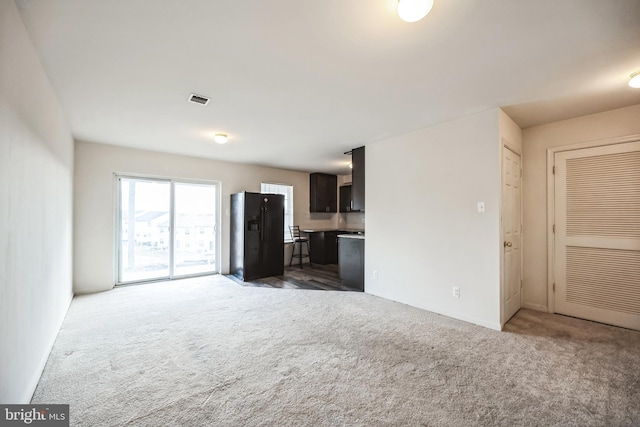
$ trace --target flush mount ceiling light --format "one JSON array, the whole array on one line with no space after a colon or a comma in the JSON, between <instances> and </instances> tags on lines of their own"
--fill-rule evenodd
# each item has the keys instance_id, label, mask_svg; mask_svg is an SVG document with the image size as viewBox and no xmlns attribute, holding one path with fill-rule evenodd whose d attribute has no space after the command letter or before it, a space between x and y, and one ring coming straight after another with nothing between
<instances>
[{"instance_id":1,"label":"flush mount ceiling light","mask_svg":"<svg viewBox=\"0 0 640 427\"><path fill-rule=\"evenodd\" d=\"M628 83L629 86L633 88L640 88L640 71L631 74L630 79Z\"/></svg>"},{"instance_id":2,"label":"flush mount ceiling light","mask_svg":"<svg viewBox=\"0 0 640 427\"><path fill-rule=\"evenodd\" d=\"M220 144L224 144L228 142L228 135L223 133L216 133L213 138L216 143Z\"/></svg>"},{"instance_id":3,"label":"flush mount ceiling light","mask_svg":"<svg viewBox=\"0 0 640 427\"><path fill-rule=\"evenodd\" d=\"M397 9L399 17L403 20L407 22L415 22L420 20L426 16L430 11L432 9L434 0L398 0L398 4Z\"/></svg>"}]
</instances>

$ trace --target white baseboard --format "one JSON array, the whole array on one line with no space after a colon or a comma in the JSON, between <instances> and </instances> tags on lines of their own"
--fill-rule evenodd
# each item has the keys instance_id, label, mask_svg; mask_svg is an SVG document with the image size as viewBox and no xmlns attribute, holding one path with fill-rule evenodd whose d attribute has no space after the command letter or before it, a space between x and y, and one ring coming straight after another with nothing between
<instances>
[{"instance_id":1,"label":"white baseboard","mask_svg":"<svg viewBox=\"0 0 640 427\"><path fill-rule=\"evenodd\" d=\"M455 319L478 325L490 329L498 331L502 331L502 325L498 322L496 323L461 314L457 312L453 312L430 306L412 303L405 301L394 299L382 294L373 293L367 290L365 284L365 292L388 300L394 301L424 310L449 317Z\"/></svg>"}]
</instances>

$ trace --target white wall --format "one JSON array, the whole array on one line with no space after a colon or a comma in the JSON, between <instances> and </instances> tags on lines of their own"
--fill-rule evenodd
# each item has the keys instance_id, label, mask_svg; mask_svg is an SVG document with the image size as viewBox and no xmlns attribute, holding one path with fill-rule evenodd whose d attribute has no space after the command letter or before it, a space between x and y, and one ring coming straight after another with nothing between
<instances>
[{"instance_id":1,"label":"white wall","mask_svg":"<svg viewBox=\"0 0 640 427\"><path fill-rule=\"evenodd\" d=\"M13 1L0 1L0 264L0 392L0 403L29 403L72 297L71 277L72 271L72 189L73 141L62 112Z\"/></svg>"},{"instance_id":2,"label":"white wall","mask_svg":"<svg viewBox=\"0 0 640 427\"><path fill-rule=\"evenodd\" d=\"M524 307L546 311L548 307L547 290L547 230L546 153L548 148L626 136L640 134L640 105L629 107L528 128L523 131L524 166L523 188L524 197Z\"/></svg>"},{"instance_id":3,"label":"white wall","mask_svg":"<svg viewBox=\"0 0 640 427\"><path fill-rule=\"evenodd\" d=\"M500 329L500 179L499 111L496 109L371 144L366 145L366 196L365 291L383 297L495 329ZM477 201L486 202L486 212L481 214L476 211ZM460 287L461 299L452 298L453 286ZM375 269L379 274L377 281L371 277Z\"/></svg>"},{"instance_id":4,"label":"white wall","mask_svg":"<svg viewBox=\"0 0 640 427\"><path fill-rule=\"evenodd\" d=\"M339 229L360 230L365 230L365 212L349 212L339 214Z\"/></svg>"},{"instance_id":5,"label":"white wall","mask_svg":"<svg viewBox=\"0 0 640 427\"><path fill-rule=\"evenodd\" d=\"M220 181L222 189L221 247L222 273L228 273L229 263L229 218L228 214L230 194L243 191L260 192L260 182L289 184L294 186L294 221L303 228L329 228L337 226L337 214L309 214L309 174L279 169L190 157L77 141L75 150L74 259L74 290L78 293L94 292L111 289L114 285L115 253L114 245L115 225L115 198L114 173L132 174L158 177L179 178Z\"/></svg>"},{"instance_id":6,"label":"white wall","mask_svg":"<svg viewBox=\"0 0 640 427\"><path fill-rule=\"evenodd\" d=\"M523 152L522 131L520 127L505 113L500 109L498 109L499 117L499 127L500 139L502 143L501 145L508 145L513 151L522 156Z\"/></svg>"}]
</instances>

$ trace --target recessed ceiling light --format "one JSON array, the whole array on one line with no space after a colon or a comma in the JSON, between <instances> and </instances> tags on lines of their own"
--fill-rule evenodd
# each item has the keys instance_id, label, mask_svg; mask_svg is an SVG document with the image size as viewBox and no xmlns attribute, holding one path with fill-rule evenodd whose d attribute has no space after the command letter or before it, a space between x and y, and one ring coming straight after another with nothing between
<instances>
[{"instance_id":1,"label":"recessed ceiling light","mask_svg":"<svg viewBox=\"0 0 640 427\"><path fill-rule=\"evenodd\" d=\"M629 86L633 88L640 88L640 71L631 74L630 79L628 83Z\"/></svg>"},{"instance_id":2,"label":"recessed ceiling light","mask_svg":"<svg viewBox=\"0 0 640 427\"><path fill-rule=\"evenodd\" d=\"M216 133L213 138L216 143L220 144L224 144L228 142L228 135L223 133Z\"/></svg>"},{"instance_id":3,"label":"recessed ceiling light","mask_svg":"<svg viewBox=\"0 0 640 427\"><path fill-rule=\"evenodd\" d=\"M407 22L415 22L420 20L426 16L430 11L432 9L434 0L398 0L397 11L400 18Z\"/></svg>"},{"instance_id":4,"label":"recessed ceiling light","mask_svg":"<svg viewBox=\"0 0 640 427\"><path fill-rule=\"evenodd\" d=\"M210 99L208 97L191 93L188 100L192 102L197 104L206 106L209 103Z\"/></svg>"}]
</instances>

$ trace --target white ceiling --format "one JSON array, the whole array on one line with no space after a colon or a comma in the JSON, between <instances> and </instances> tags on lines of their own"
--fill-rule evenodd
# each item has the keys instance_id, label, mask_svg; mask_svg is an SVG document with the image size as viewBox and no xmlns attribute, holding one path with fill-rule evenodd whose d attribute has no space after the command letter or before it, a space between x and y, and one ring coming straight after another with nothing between
<instances>
[{"instance_id":1,"label":"white ceiling","mask_svg":"<svg viewBox=\"0 0 640 427\"><path fill-rule=\"evenodd\" d=\"M523 128L534 125L640 103L640 91L627 87L628 75L640 69L640 0L437 0L429 16L411 25L400 20L395 12L395 0L15 0L76 139L298 170L346 173L347 156L342 153L357 146L499 106ZM207 107L186 102L192 92L213 98ZM231 141L223 147L210 141L213 132L228 132Z\"/></svg>"}]
</instances>

